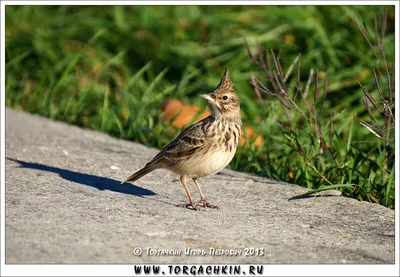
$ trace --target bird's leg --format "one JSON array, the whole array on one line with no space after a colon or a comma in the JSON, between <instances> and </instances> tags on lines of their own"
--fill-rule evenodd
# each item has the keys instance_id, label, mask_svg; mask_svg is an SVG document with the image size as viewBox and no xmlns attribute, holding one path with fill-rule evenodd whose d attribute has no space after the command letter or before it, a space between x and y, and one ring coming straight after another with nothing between
<instances>
[{"instance_id":1,"label":"bird's leg","mask_svg":"<svg viewBox=\"0 0 400 277\"><path fill-rule=\"evenodd\" d=\"M218 206L210 204L210 203L206 201L205 197L197 181L197 178L192 178L192 179L194 182L200 194L201 200L197 202L196 203L196 204L200 204L200 203L204 206L202 207L214 208L218 209Z\"/></svg>"},{"instance_id":2,"label":"bird's leg","mask_svg":"<svg viewBox=\"0 0 400 277\"><path fill-rule=\"evenodd\" d=\"M201 200L199 201L205 201L205 197L197 181L197 178L193 178L192 180L193 180L200 194Z\"/></svg>"},{"instance_id":3,"label":"bird's leg","mask_svg":"<svg viewBox=\"0 0 400 277\"><path fill-rule=\"evenodd\" d=\"M180 178L181 182L183 185L189 199L189 201L190 203L184 206L187 208L191 205L194 210L198 210L199 209L196 204L197 203L194 203L189 191L186 184L187 177L186 175L182 175Z\"/></svg>"}]
</instances>

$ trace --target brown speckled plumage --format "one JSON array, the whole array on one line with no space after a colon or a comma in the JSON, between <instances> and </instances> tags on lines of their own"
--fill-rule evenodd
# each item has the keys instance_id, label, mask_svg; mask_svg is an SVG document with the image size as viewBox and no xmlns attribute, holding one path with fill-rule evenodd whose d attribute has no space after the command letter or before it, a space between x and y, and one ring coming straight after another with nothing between
<instances>
[{"instance_id":1,"label":"brown speckled plumage","mask_svg":"<svg viewBox=\"0 0 400 277\"><path fill-rule=\"evenodd\" d=\"M188 196L190 204L187 204L197 211L200 202L204 207L209 207L216 208L216 206L209 204L206 200L197 182L197 178L216 173L226 167L233 157L235 153L239 141L242 123L240 115L240 103L228 74L226 70L218 86L212 93L201 96L208 100L212 113L210 116L188 127L175 139L165 147L142 169L138 171L122 182L135 181L152 171L159 168L164 168L180 175L181 181ZM192 178L201 196L201 200L195 203L192 198L187 187L186 182L187 178Z\"/></svg>"}]
</instances>

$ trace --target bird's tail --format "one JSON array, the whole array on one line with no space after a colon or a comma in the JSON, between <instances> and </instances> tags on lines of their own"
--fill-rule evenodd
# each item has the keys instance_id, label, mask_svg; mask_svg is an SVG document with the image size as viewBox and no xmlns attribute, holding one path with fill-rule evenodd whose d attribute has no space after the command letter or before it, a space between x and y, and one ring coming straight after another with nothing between
<instances>
[{"instance_id":1,"label":"bird's tail","mask_svg":"<svg viewBox=\"0 0 400 277\"><path fill-rule=\"evenodd\" d=\"M124 183L129 181L133 182L137 180L147 174L156 169L156 168L150 166L150 167L147 166L142 169L136 172L121 182L121 184L125 184Z\"/></svg>"}]
</instances>

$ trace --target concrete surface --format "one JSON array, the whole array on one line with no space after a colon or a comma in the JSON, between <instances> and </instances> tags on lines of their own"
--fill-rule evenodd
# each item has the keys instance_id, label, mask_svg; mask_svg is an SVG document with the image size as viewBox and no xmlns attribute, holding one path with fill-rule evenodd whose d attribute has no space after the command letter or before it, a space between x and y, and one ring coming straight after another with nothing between
<instances>
[{"instance_id":1,"label":"concrete surface","mask_svg":"<svg viewBox=\"0 0 400 277\"><path fill-rule=\"evenodd\" d=\"M378 205L338 196L334 190L321 196L289 201L287 199L308 190L301 187L230 170L200 179L203 191L210 202L219 206L219 210L205 209L197 212L176 206L187 202L187 197L180 182L171 182L175 177L171 172L157 169L134 184L120 185L119 181L141 167L157 153L157 149L151 149L139 144L117 139L101 133L90 131L7 108L6 113L6 263L264 263L394 263L394 211ZM211 255L210 248L228 250L239 255ZM188 184L194 198L199 198L193 183ZM164 251L176 251L177 255L163 255ZM142 249L142 255L134 255L139 251L137 247Z\"/></svg>"}]
</instances>

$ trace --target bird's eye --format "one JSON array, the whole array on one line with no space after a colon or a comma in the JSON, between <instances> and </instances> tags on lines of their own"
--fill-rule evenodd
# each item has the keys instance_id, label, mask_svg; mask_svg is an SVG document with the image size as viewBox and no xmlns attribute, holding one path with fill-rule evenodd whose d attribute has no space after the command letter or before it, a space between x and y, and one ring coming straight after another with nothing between
<instances>
[{"instance_id":1,"label":"bird's eye","mask_svg":"<svg viewBox=\"0 0 400 277\"><path fill-rule=\"evenodd\" d=\"M228 98L228 96L224 95L222 99L225 100L229 99Z\"/></svg>"}]
</instances>

